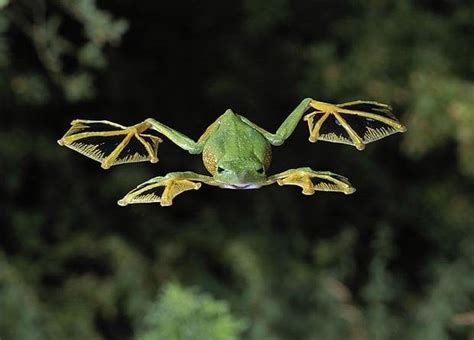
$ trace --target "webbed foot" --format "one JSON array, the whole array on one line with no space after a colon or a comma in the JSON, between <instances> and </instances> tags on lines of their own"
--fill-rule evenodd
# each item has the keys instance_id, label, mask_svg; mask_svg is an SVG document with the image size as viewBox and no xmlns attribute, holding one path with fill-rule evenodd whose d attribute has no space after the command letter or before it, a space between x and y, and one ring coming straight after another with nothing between
<instances>
[{"instance_id":1,"label":"webbed foot","mask_svg":"<svg viewBox=\"0 0 474 340\"><path fill-rule=\"evenodd\" d=\"M165 176L156 177L148 181L141 184L124 196L118 203L121 206L125 206L129 204L148 203L160 203L161 206L171 206L174 198L185 191L194 190L198 190L201 186L203 182L212 185L212 177L196 174L192 172L177 172L175 173L171 173Z\"/></svg>"},{"instance_id":2,"label":"webbed foot","mask_svg":"<svg viewBox=\"0 0 474 340\"><path fill-rule=\"evenodd\" d=\"M147 161L154 163L158 162L157 152L158 146L163 140L156 135L142 133L151 126L146 122L127 127L123 126L119 124L103 120L99 121L89 120L75 120L71 122L71 127L62 138L58 140L58 144L72 149L88 157L101 163L102 169L108 169L112 166L119 164Z\"/></svg>"},{"instance_id":3,"label":"webbed foot","mask_svg":"<svg viewBox=\"0 0 474 340\"><path fill-rule=\"evenodd\" d=\"M398 132L406 132L406 127L401 124L393 114L390 106L372 101L357 101L334 105L332 104L311 100L306 114L303 119L308 123L310 135L309 139L312 143L318 140L347 144L355 146L359 150L363 150L367 144Z\"/></svg>"},{"instance_id":4,"label":"webbed foot","mask_svg":"<svg viewBox=\"0 0 474 340\"><path fill-rule=\"evenodd\" d=\"M326 171L315 171L310 168L306 167L304 168L292 169L273 176L269 177L269 181L274 182L281 186L288 185L294 185L302 188L302 193L306 195L313 195L317 191L342 192L345 194L351 194L356 191L345 177Z\"/></svg>"}]
</instances>

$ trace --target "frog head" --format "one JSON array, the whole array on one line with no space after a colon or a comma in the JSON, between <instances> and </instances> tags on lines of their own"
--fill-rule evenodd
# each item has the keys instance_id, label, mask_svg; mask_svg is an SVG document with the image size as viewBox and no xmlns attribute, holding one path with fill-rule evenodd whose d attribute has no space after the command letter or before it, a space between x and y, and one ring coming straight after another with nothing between
<instances>
[{"instance_id":1,"label":"frog head","mask_svg":"<svg viewBox=\"0 0 474 340\"><path fill-rule=\"evenodd\" d=\"M263 182L267 179L265 165L257 158L252 157L250 158L239 158L219 161L214 176L213 176L215 180L223 184L223 187L239 189L248 189L260 187L259 183Z\"/></svg>"}]
</instances>

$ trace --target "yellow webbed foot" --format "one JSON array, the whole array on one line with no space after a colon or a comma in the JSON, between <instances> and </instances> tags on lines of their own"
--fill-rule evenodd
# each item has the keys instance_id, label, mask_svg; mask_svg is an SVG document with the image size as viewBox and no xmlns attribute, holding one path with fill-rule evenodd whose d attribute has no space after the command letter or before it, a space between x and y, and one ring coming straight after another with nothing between
<instances>
[{"instance_id":1,"label":"yellow webbed foot","mask_svg":"<svg viewBox=\"0 0 474 340\"><path fill-rule=\"evenodd\" d=\"M357 101L334 105L332 104L311 100L306 114L303 120L307 121L310 134L309 141L314 142L320 140L351 145L355 146L359 150L363 150L367 144L398 132L406 132L406 127L401 124L393 114L390 106L376 102L366 101Z\"/></svg>"},{"instance_id":2,"label":"yellow webbed foot","mask_svg":"<svg viewBox=\"0 0 474 340\"><path fill-rule=\"evenodd\" d=\"M140 185L135 189L131 191L120 200L117 202L121 206L125 206L129 204L148 203L160 203L161 206L171 206L175 197L186 191L193 190L197 190L201 187L201 183L196 183L189 180L177 179L164 179L151 182L147 182Z\"/></svg>"},{"instance_id":3,"label":"yellow webbed foot","mask_svg":"<svg viewBox=\"0 0 474 340\"><path fill-rule=\"evenodd\" d=\"M187 171L189 172L178 172L170 173L165 176L157 177L141 184L125 195L122 199L118 201L118 205L125 206L129 204L148 203L160 203L161 206L171 206L174 198L184 192L191 190L198 190L203 183L210 185L216 185L212 177L203 175Z\"/></svg>"},{"instance_id":4,"label":"yellow webbed foot","mask_svg":"<svg viewBox=\"0 0 474 340\"><path fill-rule=\"evenodd\" d=\"M315 171L309 168L299 168L297 169L292 169L270 177L269 181L276 181L278 185L282 186L287 185L294 185L302 188L302 193L306 195L313 195L317 191L341 192L345 194L352 194L355 190L346 178L342 176L329 172Z\"/></svg>"},{"instance_id":5,"label":"yellow webbed foot","mask_svg":"<svg viewBox=\"0 0 474 340\"><path fill-rule=\"evenodd\" d=\"M88 157L101 163L102 169L108 169L112 166L120 164L147 161L154 163L158 162L157 152L158 146L162 141L158 136L142 133L150 127L146 122L129 127L107 121L75 120L71 122L71 127L62 138L58 140L58 144L72 149Z\"/></svg>"}]
</instances>

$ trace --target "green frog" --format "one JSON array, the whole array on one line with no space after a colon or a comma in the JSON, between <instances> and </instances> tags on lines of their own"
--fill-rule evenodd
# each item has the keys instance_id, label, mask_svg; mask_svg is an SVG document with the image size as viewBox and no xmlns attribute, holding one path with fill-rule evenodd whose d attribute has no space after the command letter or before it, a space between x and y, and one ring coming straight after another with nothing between
<instances>
[{"instance_id":1,"label":"green frog","mask_svg":"<svg viewBox=\"0 0 474 340\"><path fill-rule=\"evenodd\" d=\"M204 165L210 175L200 174L190 171L168 173L164 176L155 177L141 184L124 196L118 203L122 206L138 203L159 203L163 206L170 206L176 196L186 191L199 189L202 183L226 189L255 189L275 183L281 186L292 185L300 187L304 195L312 195L317 191L329 191L350 194L355 191L347 178L328 171L315 171L308 167L292 169L277 174L267 175L272 157L272 147L282 145L291 135L301 120L306 121L309 129L309 141L314 143L318 140L351 145L362 151L367 144L398 132L405 132L406 128L396 118L388 105L370 101L355 101L336 105L306 98L290 113L275 133L269 132L229 109L210 125L197 141L196 141L152 118L129 127L104 120L73 120L71 129L57 142L101 163L101 168L108 169L112 166L120 164L147 161L154 163L158 162L158 146L166 138L182 149L192 154L201 154Z\"/></svg>"}]
</instances>

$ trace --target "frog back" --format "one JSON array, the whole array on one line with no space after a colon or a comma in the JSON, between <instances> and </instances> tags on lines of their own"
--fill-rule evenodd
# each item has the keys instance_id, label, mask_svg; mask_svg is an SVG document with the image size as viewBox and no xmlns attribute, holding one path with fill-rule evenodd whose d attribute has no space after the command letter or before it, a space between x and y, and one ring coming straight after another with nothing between
<instances>
[{"instance_id":1,"label":"frog back","mask_svg":"<svg viewBox=\"0 0 474 340\"><path fill-rule=\"evenodd\" d=\"M204 146L202 155L204 164L207 170L212 174L216 173L218 165L224 163L231 163L235 166L241 166L243 171L247 167L252 168L261 165L265 170L269 167L271 160L271 146L264 136L253 127L242 120L240 115L235 114L231 110L227 110L223 115L218 118L216 129L211 133Z\"/></svg>"}]
</instances>

